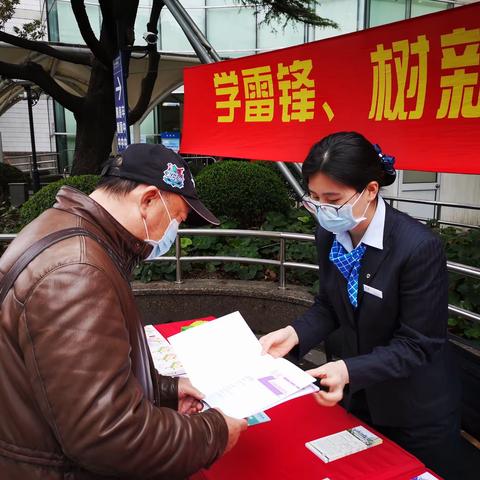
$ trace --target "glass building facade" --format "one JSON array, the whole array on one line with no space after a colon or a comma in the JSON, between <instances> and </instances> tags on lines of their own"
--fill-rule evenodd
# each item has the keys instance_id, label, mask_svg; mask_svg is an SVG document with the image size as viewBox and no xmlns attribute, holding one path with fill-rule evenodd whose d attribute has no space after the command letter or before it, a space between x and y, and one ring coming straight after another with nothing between
<instances>
[{"instance_id":1,"label":"glass building facade","mask_svg":"<svg viewBox=\"0 0 480 480\"><path fill-rule=\"evenodd\" d=\"M243 6L233 0L182 0L182 4L221 57L240 57L330 37L443 10L471 2L442 0L324 0L316 7L318 15L337 21L339 29L313 27L297 23L290 23L284 27L283 22L268 25L264 21L265 15L263 11L254 7ZM162 132L175 132L181 128L181 105L184 97L180 88L152 110L140 125L140 139L147 142L159 142ZM69 1L63 0L46 0L49 40L79 44L83 43ZM185 36L168 9L164 7L160 16L158 47L160 52L183 53L194 53ZM57 144L58 151L71 152L74 147L75 122L73 116L58 104L55 109ZM149 18L152 0L140 0L135 27L135 44L144 45L143 35ZM97 0L86 0L85 5L94 32L98 35L101 23L101 13Z\"/></svg>"}]
</instances>

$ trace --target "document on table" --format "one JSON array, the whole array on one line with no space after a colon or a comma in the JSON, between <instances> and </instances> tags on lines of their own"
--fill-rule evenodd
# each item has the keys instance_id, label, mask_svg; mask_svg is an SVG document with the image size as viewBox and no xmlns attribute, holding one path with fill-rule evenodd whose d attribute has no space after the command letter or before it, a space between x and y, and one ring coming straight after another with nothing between
<instances>
[{"instance_id":1,"label":"document on table","mask_svg":"<svg viewBox=\"0 0 480 480\"><path fill-rule=\"evenodd\" d=\"M144 326L144 328L148 344L156 370L162 375L171 376L180 376L185 374L184 368L167 339L165 339L155 327L151 325Z\"/></svg>"},{"instance_id":2,"label":"document on table","mask_svg":"<svg viewBox=\"0 0 480 480\"><path fill-rule=\"evenodd\" d=\"M306 443L305 446L326 463L336 460L381 444L384 441L379 437L362 426L352 428L314 440Z\"/></svg>"},{"instance_id":3,"label":"document on table","mask_svg":"<svg viewBox=\"0 0 480 480\"><path fill-rule=\"evenodd\" d=\"M284 358L274 358L267 354L262 356L262 348L259 342L238 311L170 337L169 341L181 361L192 384L205 394L205 402L211 407L218 407L227 415L237 418L245 418L296 397L317 391L317 387L313 385L315 379Z\"/></svg>"}]
</instances>

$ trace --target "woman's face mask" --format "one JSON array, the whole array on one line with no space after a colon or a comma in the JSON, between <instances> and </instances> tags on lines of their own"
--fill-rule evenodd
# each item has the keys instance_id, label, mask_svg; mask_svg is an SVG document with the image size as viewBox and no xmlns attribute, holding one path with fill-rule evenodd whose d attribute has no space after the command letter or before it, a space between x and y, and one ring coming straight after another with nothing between
<instances>
[{"instance_id":1,"label":"woman's face mask","mask_svg":"<svg viewBox=\"0 0 480 480\"><path fill-rule=\"evenodd\" d=\"M179 226L179 222L174 218L172 219L171 215L165 202L160 192L159 193L160 199L161 199L170 220L170 222L161 239L157 241L150 239L147 225L145 220L142 216L147 238L146 237L145 242L153 246L153 249L149 256L145 260L152 260L162 256L170 250L176 239L177 234Z\"/></svg>"},{"instance_id":2,"label":"woman's face mask","mask_svg":"<svg viewBox=\"0 0 480 480\"><path fill-rule=\"evenodd\" d=\"M354 194L347 202L340 206L333 205L316 201L308 197L303 200L303 206L316 215L321 226L325 229L335 234L337 234L352 230L366 219L365 214L371 201L368 202L362 215L356 219L353 214L353 208L365 191L365 188L359 195L353 204L348 203L357 193Z\"/></svg>"}]
</instances>

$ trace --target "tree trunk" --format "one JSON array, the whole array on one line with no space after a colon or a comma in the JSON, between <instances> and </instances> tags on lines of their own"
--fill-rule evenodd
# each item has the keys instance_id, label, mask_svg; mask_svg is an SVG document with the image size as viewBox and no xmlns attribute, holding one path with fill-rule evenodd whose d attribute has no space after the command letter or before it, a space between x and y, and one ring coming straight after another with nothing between
<instances>
[{"instance_id":1,"label":"tree trunk","mask_svg":"<svg viewBox=\"0 0 480 480\"><path fill-rule=\"evenodd\" d=\"M102 164L107 160L111 150L114 133L116 128L115 123L114 100L112 73L96 60L92 69L88 92L82 110L75 116L77 123L75 153L71 174L75 175L99 173Z\"/></svg>"}]
</instances>

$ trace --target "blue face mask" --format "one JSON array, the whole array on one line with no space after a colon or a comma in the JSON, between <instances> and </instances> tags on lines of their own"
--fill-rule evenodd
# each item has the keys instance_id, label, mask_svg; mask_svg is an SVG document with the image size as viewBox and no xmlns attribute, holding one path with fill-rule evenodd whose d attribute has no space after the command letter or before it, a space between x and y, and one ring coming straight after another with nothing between
<instances>
[{"instance_id":1,"label":"blue face mask","mask_svg":"<svg viewBox=\"0 0 480 480\"><path fill-rule=\"evenodd\" d=\"M147 237L145 242L153 246L153 249L149 256L145 260L152 260L162 256L170 250L176 239L177 233L178 233L179 223L176 219L171 217L170 213L160 192L160 197L163 203L169 217L170 222L161 239L157 241L150 239L145 219L142 217Z\"/></svg>"},{"instance_id":2,"label":"blue face mask","mask_svg":"<svg viewBox=\"0 0 480 480\"><path fill-rule=\"evenodd\" d=\"M356 201L352 204L347 203L347 204L341 206L340 208L334 205L326 204L321 204L319 203L315 205L317 218L321 226L325 229L335 234L337 234L352 230L366 219L365 214L370 203L369 201L361 217L356 218L353 214L353 207L360 198L365 190L363 190L360 194Z\"/></svg>"}]
</instances>

